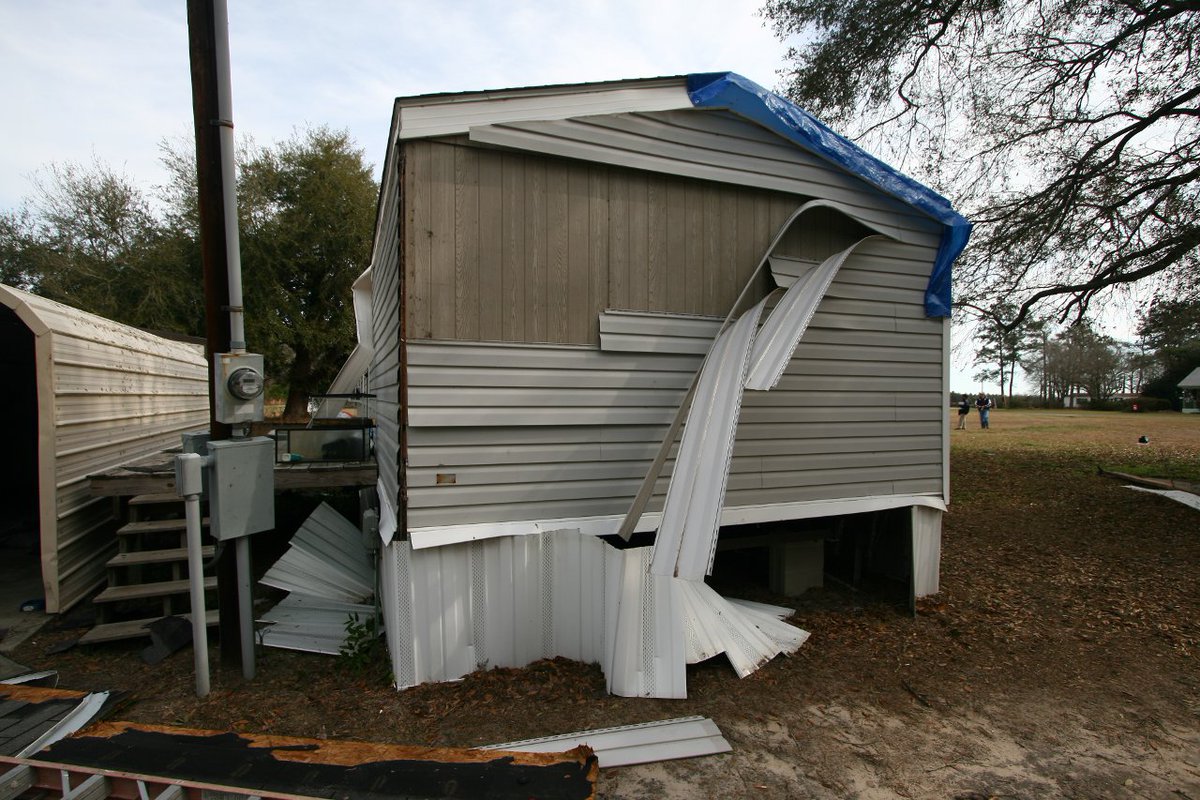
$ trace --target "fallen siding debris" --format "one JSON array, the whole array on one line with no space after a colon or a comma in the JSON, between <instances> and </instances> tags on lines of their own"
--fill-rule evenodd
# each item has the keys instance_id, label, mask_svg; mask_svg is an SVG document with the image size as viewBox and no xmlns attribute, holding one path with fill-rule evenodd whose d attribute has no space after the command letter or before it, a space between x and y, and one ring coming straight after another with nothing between
<instances>
[{"instance_id":1,"label":"fallen siding debris","mask_svg":"<svg viewBox=\"0 0 1200 800\"><path fill-rule=\"evenodd\" d=\"M684 614L684 628L687 663L697 663L724 652L740 678L745 677L775 656L794 652L808 639L809 633L780 620L776 614L748 605L742 605L721 596L701 581L677 580L676 588Z\"/></svg>"},{"instance_id":2,"label":"fallen siding debris","mask_svg":"<svg viewBox=\"0 0 1200 800\"><path fill-rule=\"evenodd\" d=\"M267 646L332 655L339 655L347 637L347 623L354 617L364 624L376 617L375 605L364 603L374 597L375 572L371 556L358 529L326 503L321 503L294 534L290 547L267 572L259 582L291 592L287 597L259 618L261 643Z\"/></svg>"},{"instance_id":3,"label":"fallen siding debris","mask_svg":"<svg viewBox=\"0 0 1200 800\"><path fill-rule=\"evenodd\" d=\"M584 744L595 753L600 768L609 768L667 760L695 757L730 752L732 748L711 719L699 716L692 716L645 723L590 730L485 746L477 749L536 753L557 752Z\"/></svg>"},{"instance_id":4,"label":"fallen siding debris","mask_svg":"<svg viewBox=\"0 0 1200 800\"><path fill-rule=\"evenodd\" d=\"M374 616L377 610L371 605L348 603L293 592L258 620L263 626L259 633L261 643L266 646L331 655L339 654L346 641L348 620L354 617L364 624Z\"/></svg>"},{"instance_id":5,"label":"fallen siding debris","mask_svg":"<svg viewBox=\"0 0 1200 800\"><path fill-rule=\"evenodd\" d=\"M58 674L56 670L46 670L42 671L32 672L16 675L0 680L1 684L18 685L46 686L52 688L56 687L58 682Z\"/></svg>"},{"instance_id":6,"label":"fallen siding debris","mask_svg":"<svg viewBox=\"0 0 1200 800\"><path fill-rule=\"evenodd\" d=\"M293 535L289 550L269 569L260 582L287 591L301 592L309 595L348 602L362 602L374 594L374 572L371 560L358 529L326 503L321 503Z\"/></svg>"},{"instance_id":7,"label":"fallen siding debris","mask_svg":"<svg viewBox=\"0 0 1200 800\"><path fill-rule=\"evenodd\" d=\"M1197 510L1200 510L1200 496L1192 493L1179 490L1162 490L1130 485L1125 488L1132 489L1138 491L1156 494L1176 501Z\"/></svg>"}]
</instances>

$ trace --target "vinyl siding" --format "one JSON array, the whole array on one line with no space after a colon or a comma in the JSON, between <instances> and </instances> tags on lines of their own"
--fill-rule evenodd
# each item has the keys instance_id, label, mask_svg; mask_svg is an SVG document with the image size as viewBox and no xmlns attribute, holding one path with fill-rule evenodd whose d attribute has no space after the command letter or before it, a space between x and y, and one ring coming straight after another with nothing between
<instances>
[{"instance_id":1,"label":"vinyl siding","mask_svg":"<svg viewBox=\"0 0 1200 800\"><path fill-rule=\"evenodd\" d=\"M401 441L401 409L402 389L400 368L403 343L400 309L403 301L404 281L411 277L399 260L401 213L405 213L404 224L411 230L414 208L408 204L408 185L402 190L398 180L403 168L390 159L382 179L381 198L372 259L372 362L370 366L370 391L376 395L374 402L376 428L375 441L380 486L391 509L399 514L403 508L400 485ZM420 299L412 296L407 302L416 304Z\"/></svg>"},{"instance_id":2,"label":"vinyl siding","mask_svg":"<svg viewBox=\"0 0 1200 800\"><path fill-rule=\"evenodd\" d=\"M605 351L587 347L414 341L409 347L409 524L412 529L445 525L624 514L701 359L686 339L706 340L704 319L622 314L626 327L649 332L631 335L633 352ZM851 256L846 274L835 280L776 390L745 393L725 507L896 494L940 493L942 489L942 324L920 314L921 289L907 289L907 302L854 300L861 265L904 250L884 241ZM670 460L648 510L659 511L670 468Z\"/></svg>"}]
</instances>

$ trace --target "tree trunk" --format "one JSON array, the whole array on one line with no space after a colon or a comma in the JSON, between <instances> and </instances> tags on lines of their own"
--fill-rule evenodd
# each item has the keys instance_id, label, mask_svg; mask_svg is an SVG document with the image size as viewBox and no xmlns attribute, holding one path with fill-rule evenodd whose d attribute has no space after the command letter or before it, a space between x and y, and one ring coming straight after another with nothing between
<instances>
[{"instance_id":1,"label":"tree trunk","mask_svg":"<svg viewBox=\"0 0 1200 800\"><path fill-rule=\"evenodd\" d=\"M288 394L285 407L281 418L282 422L303 423L309 420L308 405L308 394L302 390L297 388L290 388Z\"/></svg>"}]
</instances>

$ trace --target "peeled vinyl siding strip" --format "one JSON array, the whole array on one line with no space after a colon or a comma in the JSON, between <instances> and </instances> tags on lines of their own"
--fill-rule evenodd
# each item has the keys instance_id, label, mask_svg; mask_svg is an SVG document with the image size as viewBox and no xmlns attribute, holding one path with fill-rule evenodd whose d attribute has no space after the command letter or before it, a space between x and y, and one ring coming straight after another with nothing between
<instances>
[{"instance_id":1,"label":"peeled vinyl siding strip","mask_svg":"<svg viewBox=\"0 0 1200 800\"><path fill-rule=\"evenodd\" d=\"M699 559L707 560L707 548L702 555L687 546L689 539L698 539L709 527L715 540L718 519L728 477L729 457L732 450L745 373L755 330L765 302L765 298L744 314L718 338L700 376L694 400L688 414L654 549L651 570L654 574L698 579L703 577L704 568L696 569Z\"/></svg>"},{"instance_id":2,"label":"peeled vinyl siding strip","mask_svg":"<svg viewBox=\"0 0 1200 800\"><path fill-rule=\"evenodd\" d=\"M819 304L846 258L868 237L829 258L819 266L789 287L769 316L754 341L749 371L744 383L746 388L763 391L773 388L778 382L797 345L807 328Z\"/></svg>"}]
</instances>

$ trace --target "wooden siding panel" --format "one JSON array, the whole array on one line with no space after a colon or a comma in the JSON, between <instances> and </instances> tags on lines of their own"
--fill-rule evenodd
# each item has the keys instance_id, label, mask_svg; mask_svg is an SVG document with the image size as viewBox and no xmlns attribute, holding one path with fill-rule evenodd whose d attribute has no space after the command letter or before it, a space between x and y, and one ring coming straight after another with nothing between
<instances>
[{"instance_id":1,"label":"wooden siding panel","mask_svg":"<svg viewBox=\"0 0 1200 800\"><path fill-rule=\"evenodd\" d=\"M668 180L660 176L648 176L647 181L647 219L648 239L646 264L648 291L646 308L653 311L663 311L671 308L668 295L669 273L668 227L669 223L668 213L669 201L667 188Z\"/></svg>"},{"instance_id":2,"label":"wooden siding panel","mask_svg":"<svg viewBox=\"0 0 1200 800\"><path fill-rule=\"evenodd\" d=\"M525 204L525 247L526 267L525 274L526 328L526 341L549 342L548 280L550 255L548 249L547 226L547 175L548 163L543 159L527 159L527 166Z\"/></svg>"},{"instance_id":3,"label":"wooden siding panel","mask_svg":"<svg viewBox=\"0 0 1200 800\"><path fill-rule=\"evenodd\" d=\"M546 216L547 264L546 292L547 330L546 341L564 343L569 342L568 316L570 287L569 278L569 226L570 222L569 193L569 167L566 162L551 161L546 164Z\"/></svg>"},{"instance_id":4,"label":"wooden siding panel","mask_svg":"<svg viewBox=\"0 0 1200 800\"><path fill-rule=\"evenodd\" d=\"M639 309L650 309L649 294L650 265L649 232L649 179L647 175L636 173L618 173L614 170L613 179L627 182L629 187L629 276L628 280L629 288L628 303L623 306L612 306L616 308Z\"/></svg>"},{"instance_id":5,"label":"wooden siding panel","mask_svg":"<svg viewBox=\"0 0 1200 800\"><path fill-rule=\"evenodd\" d=\"M588 270L590 283L589 304L587 311L587 327L584 333L588 342L596 342L598 333L598 314L608 307L610 274L609 267L611 256L609 248L610 208L609 192L610 187L607 169L593 166L589 171L589 235Z\"/></svg>"},{"instance_id":6,"label":"wooden siding panel","mask_svg":"<svg viewBox=\"0 0 1200 800\"><path fill-rule=\"evenodd\" d=\"M413 142L405 146L405 196L410 199L403 204L408 218L408 238L405 264L406 274L405 302L408 336L412 338L430 338L432 334L432 319L430 307L433 289L431 274L431 259L435 222L431 193L432 155L433 145L425 142ZM438 227L444 226L445 220L437 220ZM383 264L377 257L374 263Z\"/></svg>"},{"instance_id":7,"label":"wooden siding panel","mask_svg":"<svg viewBox=\"0 0 1200 800\"><path fill-rule=\"evenodd\" d=\"M431 239L430 274L431 335L439 339L454 339L456 334L455 307L457 294L455 260L456 237L455 190L455 148L443 145L433 145L431 152L430 198L433 234Z\"/></svg>"},{"instance_id":8,"label":"wooden siding panel","mask_svg":"<svg viewBox=\"0 0 1200 800\"><path fill-rule=\"evenodd\" d=\"M403 526L400 480L401 455L401 350L402 346L401 293L405 291L406 326L421 325L422 336L429 336L429 304L418 302L418 293L429 285L429 258L431 238L429 207L415 208L414 197L427 197L430 163L428 143L415 142L397 146L392 157L401 164L384 172L384 203L373 249L372 265L372 336L374 349L370 371L370 391L377 396L371 407L376 422L375 443L380 484ZM403 274L401 270L400 213L408 235L404 251ZM410 281L419 281L416 288L405 285Z\"/></svg>"},{"instance_id":9,"label":"wooden siding panel","mask_svg":"<svg viewBox=\"0 0 1200 800\"><path fill-rule=\"evenodd\" d=\"M571 165L568 171L566 206L568 215L567 226L567 290L565 295L566 319L566 330L564 338L557 340L565 342L584 342L590 340L592 283L589 270L591 250L589 231L591 220L590 190L588 168L584 165Z\"/></svg>"},{"instance_id":10,"label":"wooden siding panel","mask_svg":"<svg viewBox=\"0 0 1200 800\"><path fill-rule=\"evenodd\" d=\"M453 281L454 303L454 332L452 338L467 340L480 338L480 305L479 301L480 273L479 160L476 152L466 148L453 148L454 170L453 192L454 204L454 270Z\"/></svg>"},{"instance_id":11,"label":"wooden siding panel","mask_svg":"<svg viewBox=\"0 0 1200 800\"><path fill-rule=\"evenodd\" d=\"M479 221L478 254L478 293L476 299L479 318L479 339L486 341L505 340L504 332L505 312L514 308L515 304L505 293L503 258L504 240L503 159L479 158L477 154L479 187L478 208ZM469 246L464 252L470 252Z\"/></svg>"},{"instance_id":12,"label":"wooden siding panel","mask_svg":"<svg viewBox=\"0 0 1200 800\"><path fill-rule=\"evenodd\" d=\"M502 193L500 213L502 217L502 252L501 256L502 288L499 305L503 323L501 339L509 341L525 341L527 336L527 314L526 293L530 285L526 272L526 171L524 158L507 154L500 157L502 174ZM487 162L494 161L492 157L485 155L482 159Z\"/></svg>"},{"instance_id":13,"label":"wooden siding panel","mask_svg":"<svg viewBox=\"0 0 1200 800\"><path fill-rule=\"evenodd\" d=\"M630 233L630 182L610 175L608 206L608 298L605 308L629 308L631 293L630 276L631 252Z\"/></svg>"}]
</instances>

